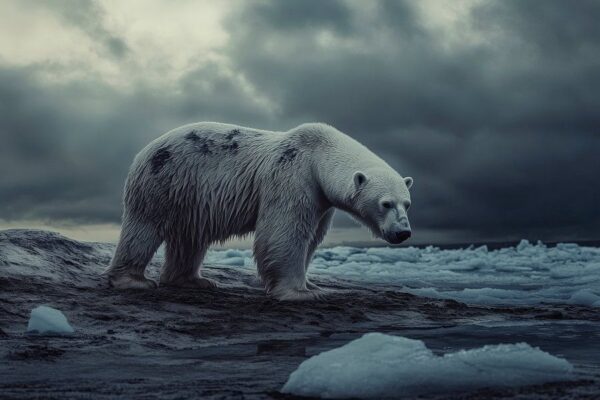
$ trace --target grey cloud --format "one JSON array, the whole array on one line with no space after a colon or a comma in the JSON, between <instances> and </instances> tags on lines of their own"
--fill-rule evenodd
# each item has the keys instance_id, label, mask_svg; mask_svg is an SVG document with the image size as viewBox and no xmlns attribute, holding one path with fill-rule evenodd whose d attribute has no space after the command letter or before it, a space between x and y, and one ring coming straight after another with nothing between
<instances>
[{"instance_id":1,"label":"grey cloud","mask_svg":"<svg viewBox=\"0 0 600 400\"><path fill-rule=\"evenodd\" d=\"M600 11L600 2L593 0L582 0L575 3L566 3L560 0L534 0L530 1L508 0L488 2L475 9L473 15L475 24L501 32L511 38L513 42L519 42L530 49L559 56L592 57L597 59L600 55L596 52L600 47L597 39L600 34L600 27L597 22L597 18Z\"/></svg>"},{"instance_id":2,"label":"grey cloud","mask_svg":"<svg viewBox=\"0 0 600 400\"><path fill-rule=\"evenodd\" d=\"M378 3L378 13L381 19L382 24L396 32L401 38L410 39L417 39L428 35L423 27L421 18L414 8L414 2L407 0L383 0Z\"/></svg>"},{"instance_id":3,"label":"grey cloud","mask_svg":"<svg viewBox=\"0 0 600 400\"><path fill-rule=\"evenodd\" d=\"M324 2L317 0L299 1L263 2L255 2L253 6L245 10L242 23L246 26L266 26L285 31L290 31L294 34L298 34L298 30L309 30L326 28L341 32L349 32L352 28L352 15L344 2L337 0L333 0Z\"/></svg>"},{"instance_id":4,"label":"grey cloud","mask_svg":"<svg viewBox=\"0 0 600 400\"><path fill-rule=\"evenodd\" d=\"M415 40L400 40L395 32L391 35L380 20L368 21L372 26L361 25L357 44L346 46L323 46L319 44L318 29L302 35L280 29L278 23L258 25L242 25L237 20L230 23L235 38L229 54L240 69L260 88L282 105L286 118L308 115L321 120L327 120L346 129L386 131L399 125L432 125L458 132L481 123L493 107L493 94L484 87L471 85L469 81L483 79L484 71L464 66L483 66L476 51L459 51L451 57L436 51L436 45L429 36L419 35ZM480 115L472 115L470 101L474 98L479 102ZM406 26L404 31L421 31L413 21L412 28ZM341 42L353 34L344 34L336 36ZM392 18L392 13L382 12L380 18Z\"/></svg>"},{"instance_id":5,"label":"grey cloud","mask_svg":"<svg viewBox=\"0 0 600 400\"><path fill-rule=\"evenodd\" d=\"M103 52L117 59L125 57L128 53L129 49L124 39L116 35L105 27L105 11L97 1L91 0L32 0L35 5L46 7L55 12L63 21L76 27L89 36L89 37L100 45Z\"/></svg>"},{"instance_id":6,"label":"grey cloud","mask_svg":"<svg viewBox=\"0 0 600 400\"><path fill-rule=\"evenodd\" d=\"M593 110L600 105L595 89L600 85L600 76L596 73L600 51L574 58L558 58L552 53L531 54L528 46L515 46L511 34L517 34L520 42L528 43L527 31L521 32L506 25L507 31L488 45L458 47L449 52L440 46L438 37L417 33L415 40L401 40L395 35L388 35L387 26L396 26L413 34L424 31L408 2L382 2L380 6L382 24L368 20L356 23L361 40L354 46L321 46L318 42L318 29L302 35L282 29L276 15L270 20L262 2L263 25L243 24L245 13L230 23L235 38L229 54L243 72L259 87L283 105L285 116L307 115L345 125L350 129L376 130L384 133L399 126L425 127L459 133L495 126L506 131L518 131L524 126L548 129L595 128L600 121ZM483 29L504 23L508 11L522 19L528 17L537 24L535 13L521 15L520 8L511 9L506 5L500 14L487 9L474 11L472 24ZM570 19L578 21L579 13L570 16L571 7L561 2L554 7L562 6L564 27ZM554 30L555 20L541 22L547 30ZM340 33L337 37L343 40L354 33ZM258 11L250 6L246 14L255 15ZM570 47L565 43L565 55L569 55ZM299 8L304 3L291 1ZM276 1L272 7L281 7ZM518 24L527 26L527 20Z\"/></svg>"},{"instance_id":7,"label":"grey cloud","mask_svg":"<svg viewBox=\"0 0 600 400\"><path fill-rule=\"evenodd\" d=\"M168 130L185 123L202 120L218 120L251 125L255 122L268 120L268 114L238 85L213 66L208 65L196 69L185 75L173 93L163 93L141 85L132 92L121 92L97 80L64 84L49 84L36 76L42 66L29 69L0 68L0 141L4 144L0 149L0 169L4 172L0 184L0 219L9 220L28 219L85 222L118 222L120 217L122 184L133 156L151 140Z\"/></svg>"}]
</instances>

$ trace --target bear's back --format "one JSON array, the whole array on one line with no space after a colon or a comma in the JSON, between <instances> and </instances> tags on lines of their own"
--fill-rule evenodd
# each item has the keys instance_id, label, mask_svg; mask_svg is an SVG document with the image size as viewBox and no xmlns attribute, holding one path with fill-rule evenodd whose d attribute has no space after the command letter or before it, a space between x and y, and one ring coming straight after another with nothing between
<instances>
[{"instance_id":1,"label":"bear's back","mask_svg":"<svg viewBox=\"0 0 600 400\"><path fill-rule=\"evenodd\" d=\"M290 144L293 140L288 133L267 131L226 124L210 123L196 123L176 128L153 141L138 154L130 170L125 191L125 203L128 209L155 216L160 220L174 220L169 215L179 215L178 220L189 218L197 214L202 216L202 224L217 238L224 238L231 234L243 234L253 229L262 192L286 189L277 183L283 179L279 171L302 174L297 158L298 149ZM198 210L190 217L188 210ZM293 178L286 183L294 182Z\"/></svg>"}]
</instances>

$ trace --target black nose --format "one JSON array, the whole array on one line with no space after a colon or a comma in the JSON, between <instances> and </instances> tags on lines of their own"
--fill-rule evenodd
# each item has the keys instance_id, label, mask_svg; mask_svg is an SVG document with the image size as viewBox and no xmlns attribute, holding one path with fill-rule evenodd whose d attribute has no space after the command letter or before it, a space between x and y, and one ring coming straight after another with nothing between
<instances>
[{"instance_id":1,"label":"black nose","mask_svg":"<svg viewBox=\"0 0 600 400\"><path fill-rule=\"evenodd\" d=\"M400 231L395 233L396 239L399 243L400 242L404 241L411 237L411 231L407 230L403 231Z\"/></svg>"}]
</instances>

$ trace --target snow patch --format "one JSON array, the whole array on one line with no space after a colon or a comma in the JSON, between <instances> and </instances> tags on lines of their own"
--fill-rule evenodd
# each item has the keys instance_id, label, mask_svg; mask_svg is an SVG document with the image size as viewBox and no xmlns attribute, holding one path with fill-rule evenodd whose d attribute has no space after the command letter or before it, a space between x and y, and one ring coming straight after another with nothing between
<instances>
[{"instance_id":1,"label":"snow patch","mask_svg":"<svg viewBox=\"0 0 600 400\"><path fill-rule=\"evenodd\" d=\"M27 332L36 332L41 334L50 333L66 334L75 332L73 328L72 328L64 314L60 310L45 306L38 306L32 310L30 318L28 323Z\"/></svg>"},{"instance_id":2,"label":"snow patch","mask_svg":"<svg viewBox=\"0 0 600 400\"><path fill-rule=\"evenodd\" d=\"M573 367L569 362L532 347L526 343L490 345L470 350L464 350L439 356L432 353L422 341L376 333L370 333L339 348L324 352L305 361L290 376L281 392L297 395L328 398L385 398L472 390L487 387L507 387L528 385L573 379Z\"/></svg>"}]
</instances>

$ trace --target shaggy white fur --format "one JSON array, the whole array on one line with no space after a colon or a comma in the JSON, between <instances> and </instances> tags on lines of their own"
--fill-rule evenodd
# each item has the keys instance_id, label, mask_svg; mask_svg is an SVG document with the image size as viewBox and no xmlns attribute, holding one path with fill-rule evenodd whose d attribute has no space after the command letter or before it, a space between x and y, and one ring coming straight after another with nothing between
<instances>
[{"instance_id":1,"label":"shaggy white fur","mask_svg":"<svg viewBox=\"0 0 600 400\"><path fill-rule=\"evenodd\" d=\"M371 229L375 235L396 244L410 236L407 210L410 204L409 188L412 183L412 178L403 178L386 163L361 144L330 126L323 124L305 124L286 132L273 132L217 123L204 122L184 126L171 131L153 141L134 158L125 186L123 222L121 236L110 266L106 272L112 286L119 288L153 288L157 284L143 275L146 266L161 243L166 241L166 260L160 278L160 285L206 288L215 287L214 282L200 276L200 266L209 245L255 231L254 254L260 276L269 295L281 300L297 300L320 298L324 292L306 279L306 272L314 252L329 228L335 207L346 211Z\"/></svg>"}]
</instances>

